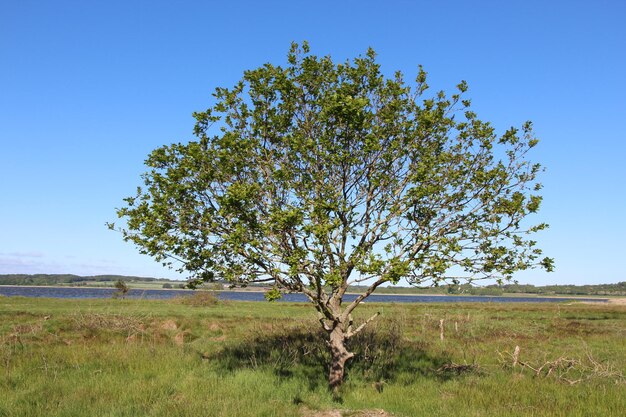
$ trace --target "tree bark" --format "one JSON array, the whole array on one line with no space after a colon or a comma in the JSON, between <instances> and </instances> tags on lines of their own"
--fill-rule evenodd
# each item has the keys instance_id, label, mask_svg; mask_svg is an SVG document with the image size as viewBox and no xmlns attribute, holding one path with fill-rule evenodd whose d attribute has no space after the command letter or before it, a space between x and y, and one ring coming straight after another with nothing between
<instances>
[{"instance_id":1,"label":"tree bark","mask_svg":"<svg viewBox=\"0 0 626 417\"><path fill-rule=\"evenodd\" d=\"M329 344L332 358L329 375L329 386L334 393L337 394L339 388L343 381L346 362L354 356L354 353L348 351L345 345L347 339L346 334L340 323L337 323L332 329L329 334Z\"/></svg>"}]
</instances>

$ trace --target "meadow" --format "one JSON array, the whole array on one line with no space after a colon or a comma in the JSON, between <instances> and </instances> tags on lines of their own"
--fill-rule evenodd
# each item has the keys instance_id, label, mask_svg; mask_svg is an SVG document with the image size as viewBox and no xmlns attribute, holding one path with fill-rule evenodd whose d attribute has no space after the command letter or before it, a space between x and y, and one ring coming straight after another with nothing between
<instances>
[{"instance_id":1,"label":"meadow","mask_svg":"<svg viewBox=\"0 0 626 417\"><path fill-rule=\"evenodd\" d=\"M459 416L622 416L626 406L626 305L480 303L438 304L365 304L357 312L357 321L380 310L381 316L351 344L356 357L350 364L340 400L331 396L326 385L328 357L312 306L304 304L216 301L208 292L201 292L189 299L159 300L99 299L80 300L0 297L0 416Z\"/></svg>"}]
</instances>

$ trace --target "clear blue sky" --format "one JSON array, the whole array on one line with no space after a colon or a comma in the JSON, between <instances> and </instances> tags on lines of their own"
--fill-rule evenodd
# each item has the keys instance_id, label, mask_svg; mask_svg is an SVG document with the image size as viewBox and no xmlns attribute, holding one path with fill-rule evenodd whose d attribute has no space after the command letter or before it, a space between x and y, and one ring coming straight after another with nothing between
<instances>
[{"instance_id":1,"label":"clear blue sky","mask_svg":"<svg viewBox=\"0 0 626 417\"><path fill-rule=\"evenodd\" d=\"M374 47L386 73L401 69L412 80L420 63L429 73L432 88L447 90L465 78L476 111L500 130L532 119L540 141L533 158L546 166L543 209L537 219L551 224L551 228L537 237L548 256L556 258L557 272L549 274L538 270L518 275L518 280L534 284L601 283L624 281L626 180L626 1L611 1L314 1L55 1L0 1L0 273L130 274L143 276L176 277L103 226L116 218L114 210L139 185L145 157L155 147L192 138L192 112L205 109L211 102L210 94L216 86L230 87L245 71L267 62L284 63L290 41L309 40L314 53L342 60Z\"/></svg>"}]
</instances>

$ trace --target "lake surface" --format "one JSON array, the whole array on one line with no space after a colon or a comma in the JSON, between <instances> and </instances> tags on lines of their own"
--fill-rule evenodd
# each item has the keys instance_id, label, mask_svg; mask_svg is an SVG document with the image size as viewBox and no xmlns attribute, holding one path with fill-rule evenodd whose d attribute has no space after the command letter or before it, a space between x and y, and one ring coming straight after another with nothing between
<instances>
[{"instance_id":1,"label":"lake surface","mask_svg":"<svg viewBox=\"0 0 626 417\"><path fill-rule=\"evenodd\" d=\"M492 302L496 303L525 302L549 302L582 301L607 302L607 299L591 298L526 297L484 296L422 295L401 295L373 294L368 297L367 302L425 303L430 302ZM83 287L79 288L59 287L52 287L0 286L0 295L11 296L61 298L78 298L82 299L97 298L111 298L116 289L107 288L93 288ZM191 290L143 289L131 289L126 298L143 299L168 299L181 296L191 296L195 292ZM218 291L217 294L220 299L242 301L265 301L264 297L262 292L241 291ZM287 294L279 301L286 302L309 302L303 294ZM343 299L349 302L355 299L357 295L347 294Z\"/></svg>"}]
</instances>

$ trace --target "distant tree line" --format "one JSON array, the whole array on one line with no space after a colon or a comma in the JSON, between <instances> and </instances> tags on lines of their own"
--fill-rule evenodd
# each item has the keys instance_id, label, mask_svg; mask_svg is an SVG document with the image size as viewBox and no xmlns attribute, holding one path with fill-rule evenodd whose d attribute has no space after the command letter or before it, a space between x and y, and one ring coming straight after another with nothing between
<instances>
[{"instance_id":1,"label":"distant tree line","mask_svg":"<svg viewBox=\"0 0 626 417\"><path fill-rule=\"evenodd\" d=\"M0 275L0 285L46 285L69 284L79 285L88 282L114 282L118 281L127 282L170 282L171 280L162 278L140 277L131 276L109 275L83 276L68 274L8 274L4 275Z\"/></svg>"},{"instance_id":2,"label":"distant tree line","mask_svg":"<svg viewBox=\"0 0 626 417\"><path fill-rule=\"evenodd\" d=\"M503 285L502 288L505 293L523 293L546 294L575 295L626 295L626 281L613 284L606 284L584 285L579 286L575 285L553 285L537 287L529 284L511 284Z\"/></svg>"},{"instance_id":3,"label":"distant tree line","mask_svg":"<svg viewBox=\"0 0 626 417\"><path fill-rule=\"evenodd\" d=\"M518 294L523 293L527 294L548 295L589 295L610 296L608 295L621 296L626 295L626 282L621 282L613 284L578 285L560 285L536 286L529 284L511 284L499 285L475 286L470 284L448 285L442 285L435 287L380 287L377 292L382 294L386 293L405 294L462 294L473 295L496 296L507 294ZM350 287L349 292L358 292L363 289L357 287Z\"/></svg>"}]
</instances>

